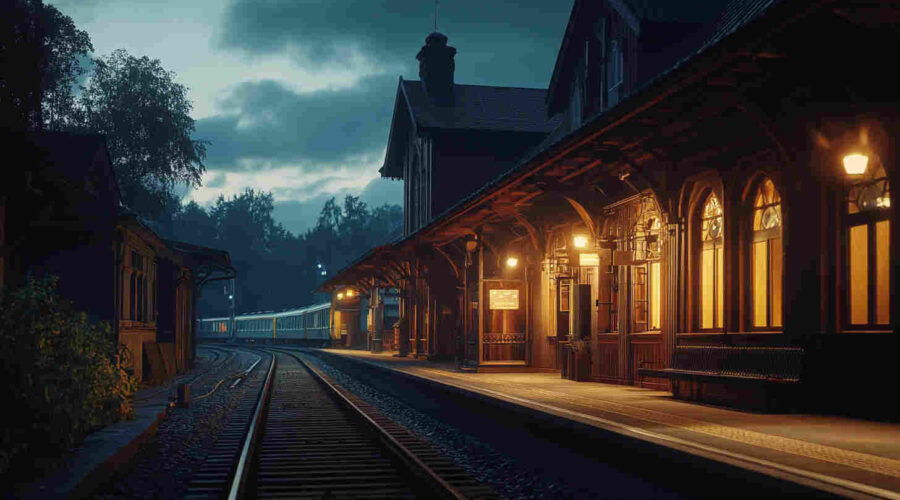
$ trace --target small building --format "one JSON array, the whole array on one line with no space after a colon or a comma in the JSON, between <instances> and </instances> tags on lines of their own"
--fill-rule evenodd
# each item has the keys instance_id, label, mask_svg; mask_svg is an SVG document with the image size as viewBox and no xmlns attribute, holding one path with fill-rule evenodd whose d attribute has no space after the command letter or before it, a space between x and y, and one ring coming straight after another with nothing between
<instances>
[{"instance_id":1,"label":"small building","mask_svg":"<svg viewBox=\"0 0 900 500\"><path fill-rule=\"evenodd\" d=\"M103 136L55 132L11 134L10 147L24 163L20 169L5 170L0 197L0 267L1 287L23 286L29 277L50 274L59 277L59 293L92 320L109 322L118 345L120 365L144 382L158 382L192 366L195 347L193 321L199 287L213 275L234 276L227 253L163 240L133 214L120 207L119 191Z\"/></svg>"},{"instance_id":2,"label":"small building","mask_svg":"<svg viewBox=\"0 0 900 500\"><path fill-rule=\"evenodd\" d=\"M862 69L882 65L881 48L897 45L898 6L891 2L848 2L838 9L826 1L768 0L729 3L716 14L666 23L662 16L671 2L575 1L548 94L547 110L566 117L546 141L474 192L395 243L378 248L325 283L327 288L374 280L397 285L406 304L400 314L412 333L424 323L429 354L432 342L452 350L469 370L556 370L573 379L671 389L675 397L771 411L797 408L883 413L893 406L876 381L888 380L898 343L897 232L891 229L898 213L889 188L897 181L896 79L884 73L875 79ZM660 71L643 68L655 33L685 40L682 49L648 58ZM463 314L451 321L449 339L440 320L447 305L455 303ZM426 301L411 298L423 287L445 292ZM420 337L410 333L410 352L421 353ZM464 341L450 342L456 331Z\"/></svg>"}]
</instances>

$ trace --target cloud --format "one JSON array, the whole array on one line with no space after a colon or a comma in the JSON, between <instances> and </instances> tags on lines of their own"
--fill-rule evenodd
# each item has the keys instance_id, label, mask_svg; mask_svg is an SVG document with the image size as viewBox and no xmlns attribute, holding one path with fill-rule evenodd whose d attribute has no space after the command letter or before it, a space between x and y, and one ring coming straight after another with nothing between
<instances>
[{"instance_id":1,"label":"cloud","mask_svg":"<svg viewBox=\"0 0 900 500\"><path fill-rule=\"evenodd\" d=\"M368 59L383 65L398 65L413 73L406 77L416 78L415 55L433 26L433 3L404 0L267 0L234 0L224 13L224 24L216 43L224 49L236 49L248 54L287 54L302 66L342 64L348 60L348 54L360 52ZM441 4L438 29L450 37L450 43L459 49L457 60L457 82L477 84L543 86L547 85L572 5L572 0L557 1L539 0L457 0Z\"/></svg>"},{"instance_id":2,"label":"cloud","mask_svg":"<svg viewBox=\"0 0 900 500\"><path fill-rule=\"evenodd\" d=\"M274 80L242 83L219 102L222 114L197 121L195 138L212 141L207 151L207 161L211 169L234 171L256 171L269 169L288 164L331 163L356 161L373 151L383 151L386 143L393 102L392 96L397 84L396 78L388 76L373 76L362 79L356 87L299 93Z\"/></svg>"},{"instance_id":3,"label":"cloud","mask_svg":"<svg viewBox=\"0 0 900 500\"><path fill-rule=\"evenodd\" d=\"M386 204L393 204L402 206L403 202L403 182L379 177L377 177L368 183L359 194L361 201L365 202L371 208L377 207Z\"/></svg>"},{"instance_id":4,"label":"cloud","mask_svg":"<svg viewBox=\"0 0 900 500\"><path fill-rule=\"evenodd\" d=\"M208 188L220 188L225 185L226 177L225 173L215 173L204 185Z\"/></svg>"},{"instance_id":5,"label":"cloud","mask_svg":"<svg viewBox=\"0 0 900 500\"><path fill-rule=\"evenodd\" d=\"M314 227L320 212L325 202L333 196L342 204L345 196L350 195L357 196L372 209L387 204L402 205L403 186L402 182L385 179L379 177L372 180L360 191L353 189L339 189L333 192L322 192L303 201L292 200L276 202L273 211L273 218L294 234L302 234Z\"/></svg>"}]
</instances>

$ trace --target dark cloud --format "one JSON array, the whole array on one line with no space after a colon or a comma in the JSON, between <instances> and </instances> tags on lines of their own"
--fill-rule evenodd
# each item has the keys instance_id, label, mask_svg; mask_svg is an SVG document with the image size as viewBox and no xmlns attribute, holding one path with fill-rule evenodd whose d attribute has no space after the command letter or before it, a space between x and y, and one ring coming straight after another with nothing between
<instances>
[{"instance_id":1,"label":"dark cloud","mask_svg":"<svg viewBox=\"0 0 900 500\"><path fill-rule=\"evenodd\" d=\"M240 84L220 103L224 113L197 121L195 137L210 141L207 160L211 168L227 170L253 170L282 165L313 162L334 164L360 155L382 150L386 143L397 80L395 76L364 77L355 87L339 90L324 90L307 93L297 93L277 81L267 80ZM242 166L236 161L241 158L255 160L250 166Z\"/></svg>"},{"instance_id":2,"label":"dark cloud","mask_svg":"<svg viewBox=\"0 0 900 500\"><path fill-rule=\"evenodd\" d=\"M347 63L347 51L356 48L377 64L386 65L402 64L410 73L404 77L416 78L415 54L433 27L433 3L428 1L392 0L235 0L228 8L219 44L224 48L238 49L252 55L288 52L297 55L299 62L309 65L341 65ZM459 50L456 67L457 81L462 83L542 87L547 85L573 0L455 0L441 3L439 28Z\"/></svg>"}]
</instances>

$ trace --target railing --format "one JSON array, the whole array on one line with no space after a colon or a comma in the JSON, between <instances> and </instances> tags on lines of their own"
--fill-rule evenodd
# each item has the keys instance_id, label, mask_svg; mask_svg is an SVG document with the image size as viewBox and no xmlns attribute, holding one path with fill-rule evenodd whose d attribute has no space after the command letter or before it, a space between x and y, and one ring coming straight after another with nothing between
<instances>
[{"instance_id":1,"label":"railing","mask_svg":"<svg viewBox=\"0 0 900 500\"><path fill-rule=\"evenodd\" d=\"M526 357L526 337L524 333L484 333L482 341L482 357L483 361L525 361Z\"/></svg>"}]
</instances>

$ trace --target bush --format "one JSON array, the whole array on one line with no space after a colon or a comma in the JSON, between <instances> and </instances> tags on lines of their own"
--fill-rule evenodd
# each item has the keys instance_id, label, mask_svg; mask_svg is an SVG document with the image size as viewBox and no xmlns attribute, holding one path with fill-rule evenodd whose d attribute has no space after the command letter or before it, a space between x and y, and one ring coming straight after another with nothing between
<instances>
[{"instance_id":1,"label":"bush","mask_svg":"<svg viewBox=\"0 0 900 500\"><path fill-rule=\"evenodd\" d=\"M125 418L133 418L131 399L137 387L136 381L116 365L116 346L108 323L91 324L84 313L75 310L70 303L60 298L56 291L57 277L48 277L40 280L30 280L27 286L0 295L0 371L5 383L0 391L4 405L4 426L0 435L0 474L7 472L14 459L34 452L43 453L70 447L80 442L90 431Z\"/></svg>"}]
</instances>

